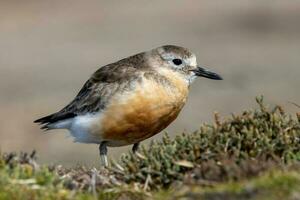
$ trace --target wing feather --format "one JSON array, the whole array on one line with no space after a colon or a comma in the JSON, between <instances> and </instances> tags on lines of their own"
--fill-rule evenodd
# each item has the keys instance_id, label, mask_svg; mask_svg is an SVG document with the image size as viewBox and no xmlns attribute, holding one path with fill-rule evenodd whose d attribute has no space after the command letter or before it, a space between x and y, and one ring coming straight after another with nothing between
<instances>
[{"instance_id":1,"label":"wing feather","mask_svg":"<svg viewBox=\"0 0 300 200\"><path fill-rule=\"evenodd\" d=\"M140 78L138 75L140 72L133 63L129 63L124 59L112 64L102 67L96 71L84 85L75 98L65 107L58 112L39 119L34 121L36 123L44 124L43 129L47 129L49 127L47 125L63 120L73 118L79 115L83 115L87 113L95 113L103 110L111 98L113 96L118 92L126 91L126 90L134 85L132 83ZM140 56L139 54L135 56Z\"/></svg>"}]
</instances>

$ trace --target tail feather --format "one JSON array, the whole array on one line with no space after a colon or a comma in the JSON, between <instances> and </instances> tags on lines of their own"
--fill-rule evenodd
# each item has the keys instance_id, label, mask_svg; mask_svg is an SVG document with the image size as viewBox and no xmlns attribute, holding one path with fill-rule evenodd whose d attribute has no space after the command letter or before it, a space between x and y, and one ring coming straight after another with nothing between
<instances>
[{"instance_id":1,"label":"tail feather","mask_svg":"<svg viewBox=\"0 0 300 200\"><path fill-rule=\"evenodd\" d=\"M54 114L52 114L41 118L34 121L34 123L38 123L42 124L49 123L53 120L50 120L53 118Z\"/></svg>"},{"instance_id":2,"label":"tail feather","mask_svg":"<svg viewBox=\"0 0 300 200\"><path fill-rule=\"evenodd\" d=\"M59 113L55 113L41 118L34 121L34 123L38 123L42 125L41 128L41 129L46 131L55 128L61 128L60 126L56 126L57 123L61 121L66 121L64 120L72 118L76 116L74 113L65 113L63 114Z\"/></svg>"},{"instance_id":3,"label":"tail feather","mask_svg":"<svg viewBox=\"0 0 300 200\"><path fill-rule=\"evenodd\" d=\"M38 123L42 125L41 128L41 129L46 131L49 130L50 130L49 125L53 121L52 119L54 115L55 114L52 114L41 118L34 121L34 123Z\"/></svg>"},{"instance_id":4,"label":"tail feather","mask_svg":"<svg viewBox=\"0 0 300 200\"><path fill-rule=\"evenodd\" d=\"M47 131L51 129L49 126L49 124L46 124L42 126L41 129Z\"/></svg>"}]
</instances>

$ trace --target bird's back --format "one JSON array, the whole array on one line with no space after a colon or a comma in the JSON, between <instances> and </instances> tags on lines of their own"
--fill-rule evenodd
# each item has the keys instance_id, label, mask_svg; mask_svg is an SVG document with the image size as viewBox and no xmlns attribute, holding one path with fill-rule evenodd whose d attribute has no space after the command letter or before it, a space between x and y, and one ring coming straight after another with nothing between
<instances>
[{"instance_id":1,"label":"bird's back","mask_svg":"<svg viewBox=\"0 0 300 200\"><path fill-rule=\"evenodd\" d=\"M139 73L145 68L144 53L138 54L111 64L109 64L98 69L86 82L74 99L66 106L58 112L52 114L34 121L36 123L40 123L45 125L41 128L46 130L54 128L57 123L83 115L96 113L103 110L115 93L118 93L123 91L128 90L132 87L132 83L139 79Z\"/></svg>"}]
</instances>

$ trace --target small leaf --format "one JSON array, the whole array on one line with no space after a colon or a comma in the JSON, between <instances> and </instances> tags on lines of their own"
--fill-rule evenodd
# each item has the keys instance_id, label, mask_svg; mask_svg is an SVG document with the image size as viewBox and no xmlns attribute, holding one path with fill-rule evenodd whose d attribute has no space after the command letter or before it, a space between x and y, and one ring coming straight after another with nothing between
<instances>
[{"instance_id":1,"label":"small leaf","mask_svg":"<svg viewBox=\"0 0 300 200\"><path fill-rule=\"evenodd\" d=\"M138 152L136 152L136 156L141 159L144 160L148 159L143 155Z\"/></svg>"},{"instance_id":2,"label":"small leaf","mask_svg":"<svg viewBox=\"0 0 300 200\"><path fill-rule=\"evenodd\" d=\"M193 168L194 166L192 162L185 160L178 160L180 161L175 161L174 164L185 167L189 168Z\"/></svg>"}]
</instances>

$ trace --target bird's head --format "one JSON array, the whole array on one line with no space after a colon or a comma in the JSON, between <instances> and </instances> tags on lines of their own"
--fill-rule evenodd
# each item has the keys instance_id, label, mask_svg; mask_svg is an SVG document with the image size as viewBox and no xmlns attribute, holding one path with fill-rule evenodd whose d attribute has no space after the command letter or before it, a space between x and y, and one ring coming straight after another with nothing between
<instances>
[{"instance_id":1,"label":"bird's head","mask_svg":"<svg viewBox=\"0 0 300 200\"><path fill-rule=\"evenodd\" d=\"M222 80L221 76L215 73L197 65L196 57L194 53L185 48L177 46L171 45L166 45L156 48L149 52L151 55L151 60L152 66L158 68L163 68L171 70L176 72L180 74L183 78L187 80L189 84L197 77L203 77L216 80Z\"/></svg>"}]
</instances>

